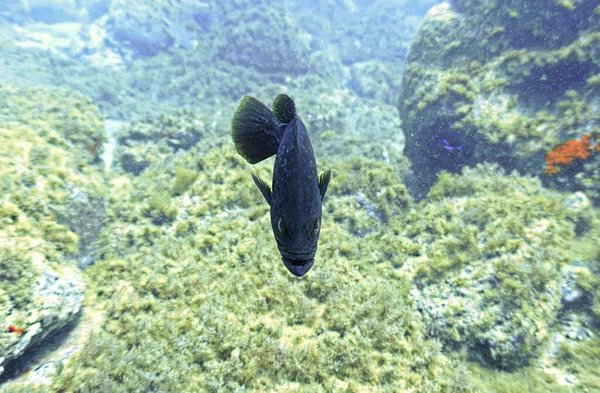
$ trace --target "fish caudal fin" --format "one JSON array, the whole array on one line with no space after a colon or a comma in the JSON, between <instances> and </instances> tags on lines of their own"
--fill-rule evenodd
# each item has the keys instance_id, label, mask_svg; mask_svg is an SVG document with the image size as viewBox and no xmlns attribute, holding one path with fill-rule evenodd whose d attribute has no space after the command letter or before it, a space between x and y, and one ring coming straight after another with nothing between
<instances>
[{"instance_id":1,"label":"fish caudal fin","mask_svg":"<svg viewBox=\"0 0 600 393\"><path fill-rule=\"evenodd\" d=\"M272 111L258 100L249 96L245 96L240 103L233 117L232 124L232 136L237 152L251 164L259 162L277 153L279 145L278 129L276 121Z\"/></svg>"},{"instance_id":2,"label":"fish caudal fin","mask_svg":"<svg viewBox=\"0 0 600 393\"><path fill-rule=\"evenodd\" d=\"M294 101L290 97L285 94L281 94L277 96L272 105L274 117L275 117L277 121L287 124L296 116L296 110Z\"/></svg>"}]
</instances>

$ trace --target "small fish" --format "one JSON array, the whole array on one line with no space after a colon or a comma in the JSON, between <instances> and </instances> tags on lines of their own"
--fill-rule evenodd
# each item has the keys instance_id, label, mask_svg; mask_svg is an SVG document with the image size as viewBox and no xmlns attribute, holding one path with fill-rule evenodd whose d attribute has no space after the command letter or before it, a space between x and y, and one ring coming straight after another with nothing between
<instances>
[{"instance_id":1,"label":"small fish","mask_svg":"<svg viewBox=\"0 0 600 393\"><path fill-rule=\"evenodd\" d=\"M313 266L319 237L322 215L322 203L332 174L329 170L318 176L315 157L310 139L305 126L297 114L294 101L288 95L280 94L274 101L272 111L258 100L247 95L243 98L233 117L232 124L232 136L237 152L252 165L276 154L273 171L272 190L265 181L252 174L254 182L270 206L271 225L284 266L293 274L300 277L307 273Z\"/></svg>"},{"instance_id":2,"label":"small fish","mask_svg":"<svg viewBox=\"0 0 600 393\"><path fill-rule=\"evenodd\" d=\"M443 148L449 151L462 150L462 146L456 144L456 142L452 141L447 140L449 139L443 138L441 141L442 145L442 149Z\"/></svg>"}]
</instances>

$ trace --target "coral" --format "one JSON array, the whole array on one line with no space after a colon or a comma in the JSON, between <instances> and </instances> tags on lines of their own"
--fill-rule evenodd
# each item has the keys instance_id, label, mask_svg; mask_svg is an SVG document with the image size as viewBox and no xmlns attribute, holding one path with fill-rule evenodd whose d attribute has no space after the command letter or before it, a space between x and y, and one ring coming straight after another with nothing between
<instances>
[{"instance_id":1,"label":"coral","mask_svg":"<svg viewBox=\"0 0 600 393\"><path fill-rule=\"evenodd\" d=\"M561 171L560 166L564 165L569 166L575 164L576 160L587 160L591 155L600 150L600 147L597 142L600 138L598 135L585 134L580 140L570 140L558 146L546 154L546 173L550 175L556 175Z\"/></svg>"}]
</instances>

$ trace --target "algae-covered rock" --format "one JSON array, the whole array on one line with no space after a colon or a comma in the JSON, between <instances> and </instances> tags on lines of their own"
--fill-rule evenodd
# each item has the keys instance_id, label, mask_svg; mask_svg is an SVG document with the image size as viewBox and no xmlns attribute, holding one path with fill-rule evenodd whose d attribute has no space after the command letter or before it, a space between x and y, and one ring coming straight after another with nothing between
<instances>
[{"instance_id":1,"label":"algae-covered rock","mask_svg":"<svg viewBox=\"0 0 600 393\"><path fill-rule=\"evenodd\" d=\"M72 153L77 160L85 163L98 164L105 139L105 134L102 119L95 104L90 99L79 93L64 89L52 88L25 87L6 84L0 84L0 123L15 122L32 127L46 143L60 146Z\"/></svg>"},{"instance_id":2,"label":"algae-covered rock","mask_svg":"<svg viewBox=\"0 0 600 393\"><path fill-rule=\"evenodd\" d=\"M89 100L73 92L57 89L27 88L4 85L0 87L0 167L3 198L15 204L33 220L46 222L46 226L54 225L67 227L79 236L79 241L69 253L76 254L81 267L93 262L95 247L106 218L105 191L100 160L104 138L104 129L96 108ZM53 236L49 226L48 235Z\"/></svg>"},{"instance_id":3,"label":"algae-covered rock","mask_svg":"<svg viewBox=\"0 0 600 393\"><path fill-rule=\"evenodd\" d=\"M184 109L161 113L157 115L141 116L134 120L124 129L120 131L117 140L118 145L116 154L122 169L127 172L137 175L149 166L163 161L167 156L175 153L180 150L188 150L198 143L201 139L206 138L214 129L214 125L209 123L206 119L192 111Z\"/></svg>"},{"instance_id":4,"label":"algae-covered rock","mask_svg":"<svg viewBox=\"0 0 600 393\"><path fill-rule=\"evenodd\" d=\"M204 16L210 12L209 4L193 0L177 0L174 5L172 1L157 1L147 2L143 1L134 3L126 0L112 0L105 26L117 48L125 48L133 52L137 56L152 56L171 47L188 48L193 48L194 42L205 28L200 22Z\"/></svg>"},{"instance_id":5,"label":"algae-covered rock","mask_svg":"<svg viewBox=\"0 0 600 393\"><path fill-rule=\"evenodd\" d=\"M568 248L569 241L575 238L575 231L562 196L553 191L545 190L537 179L512 175L507 176L496 166L487 165L464 170L462 175L441 174L439 182L430 190L428 201L407 217L406 232L412 242L421 245L403 268L410 270L416 285L412 295L428 326L430 333L453 347L466 348L474 359L504 369L512 369L525 365L528 359L539 354L540 347L548 338L561 304L562 267L570 258Z\"/></svg>"},{"instance_id":6,"label":"algae-covered rock","mask_svg":"<svg viewBox=\"0 0 600 393\"><path fill-rule=\"evenodd\" d=\"M0 324L2 328L0 335L0 376L10 367L12 362L36 347L46 338L63 331L65 327L75 321L82 307L85 284L79 270L73 266L62 265L52 261L43 254L44 248L53 251L55 246L44 241L26 236L15 236L12 231L31 225L24 218L20 218L17 225L2 225L0 232L0 239L3 243L0 247L0 314ZM6 202L0 201L0 210ZM40 230L37 235L44 236ZM35 230L30 234L35 236Z\"/></svg>"},{"instance_id":7,"label":"algae-covered rock","mask_svg":"<svg viewBox=\"0 0 600 393\"><path fill-rule=\"evenodd\" d=\"M93 261L102 229L106 221L105 188L99 157L104 136L101 119L91 101L76 93L60 89L30 88L2 85L0 89L0 186L2 193L0 201L0 367L2 373L25 353L76 320L83 303L85 284L77 265L83 267Z\"/></svg>"},{"instance_id":8,"label":"algae-covered rock","mask_svg":"<svg viewBox=\"0 0 600 393\"><path fill-rule=\"evenodd\" d=\"M306 72L309 68L309 57L310 53L308 44L303 38L300 28L296 25L288 12L281 5L270 5L229 13L217 27L216 58L226 60L232 64L255 68L262 72L285 72L289 74L300 74Z\"/></svg>"},{"instance_id":9,"label":"algae-covered rock","mask_svg":"<svg viewBox=\"0 0 600 393\"><path fill-rule=\"evenodd\" d=\"M547 153L565 141L598 131L599 112L597 105L600 90L595 82L600 69L598 50L600 39L600 26L597 15L597 2L588 0L561 2L552 0L532 1L512 1L509 7L501 1L463 1L436 6L429 12L414 41L406 65L398 106L407 141L405 152L411 161L415 177L411 179L413 190L422 197L435 181L437 172L444 170L459 172L461 168L485 161L495 161L508 170L514 169L534 175L543 175L547 170ZM583 185L595 172L581 167L581 179L574 180L574 173L566 171L561 174L563 187L571 190L586 189L595 194L597 190Z\"/></svg>"}]
</instances>

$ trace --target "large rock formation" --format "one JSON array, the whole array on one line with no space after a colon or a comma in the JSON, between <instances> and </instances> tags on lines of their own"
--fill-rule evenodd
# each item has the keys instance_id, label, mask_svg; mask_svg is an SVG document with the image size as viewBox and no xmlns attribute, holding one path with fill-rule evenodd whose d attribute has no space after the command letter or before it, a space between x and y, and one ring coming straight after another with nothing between
<instances>
[{"instance_id":1,"label":"large rock formation","mask_svg":"<svg viewBox=\"0 0 600 393\"><path fill-rule=\"evenodd\" d=\"M411 180L413 193L422 196L436 179L436 174L441 170L457 172L464 166L472 166L481 161L493 161L510 170L517 169L523 173L541 175L547 172L547 154L563 142L600 131L600 111L598 105L600 94L600 36L599 7L595 0L563 1L546 0L533 2L521 0L505 1L489 0L485 1L457 1L436 6L429 12L414 41L407 62L398 105L406 140L405 152L412 162L414 176ZM599 157L595 153L584 159L577 158L572 150L559 159L567 161L571 158L573 165L559 174L561 187L585 189L597 194L588 180L594 176ZM594 162L589 169L580 164L588 158Z\"/></svg>"}]
</instances>

